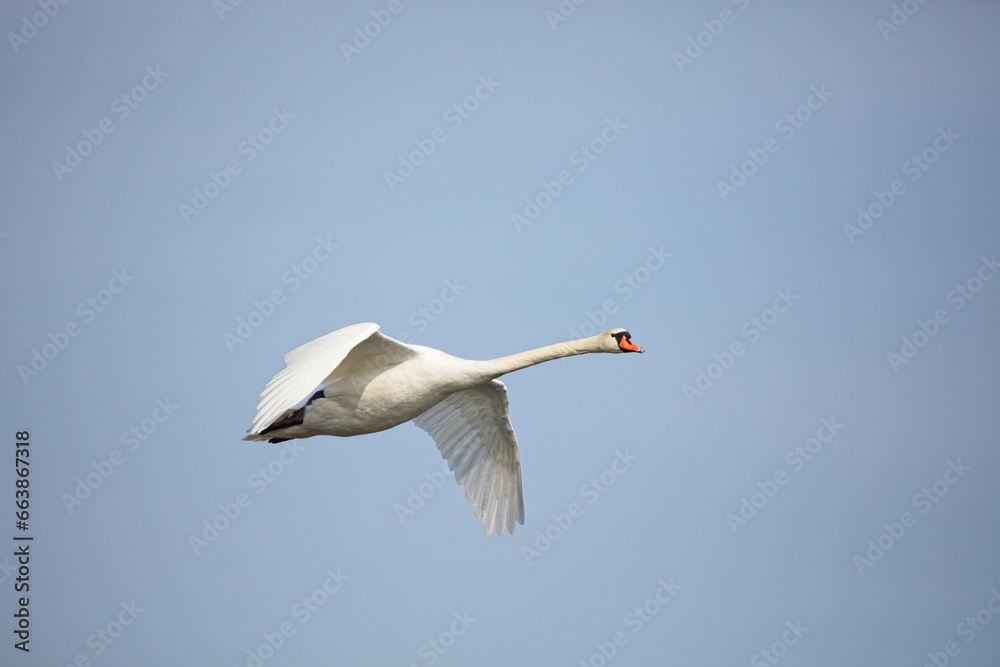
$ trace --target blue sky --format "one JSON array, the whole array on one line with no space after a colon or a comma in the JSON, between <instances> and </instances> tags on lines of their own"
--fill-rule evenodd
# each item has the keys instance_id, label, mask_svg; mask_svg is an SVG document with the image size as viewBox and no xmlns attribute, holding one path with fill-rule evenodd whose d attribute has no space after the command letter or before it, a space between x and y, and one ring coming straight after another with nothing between
<instances>
[{"instance_id":1,"label":"blue sky","mask_svg":"<svg viewBox=\"0 0 1000 667\"><path fill-rule=\"evenodd\" d=\"M6 665L603 665L923 665L936 658L960 666L995 664L1000 656L998 389L998 179L997 6L993 3L650 3L272 3L11 3L0 10L6 41L0 65L6 92L0 252L4 307L2 496L10 542L0 558ZM261 391L287 351L329 331L364 320L381 323L384 333L472 359L500 356L618 325L629 329L646 355L576 357L505 377L521 452L526 520L513 537L486 537L428 436L412 425L351 439L315 438L283 447L241 441ZM30 534L30 654L15 649L15 535ZM16 433L30 431L30 529L14 528Z\"/></svg>"}]
</instances>

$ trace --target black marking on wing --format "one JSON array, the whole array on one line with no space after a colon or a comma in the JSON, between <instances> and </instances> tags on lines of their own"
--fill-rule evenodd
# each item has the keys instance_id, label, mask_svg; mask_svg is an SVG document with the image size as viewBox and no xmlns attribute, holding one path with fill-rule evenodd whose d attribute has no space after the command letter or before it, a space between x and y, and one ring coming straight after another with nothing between
<instances>
[{"instance_id":1,"label":"black marking on wing","mask_svg":"<svg viewBox=\"0 0 1000 667\"><path fill-rule=\"evenodd\" d=\"M273 423L261 431L261 436L277 430L303 424L304 419L305 407L288 411Z\"/></svg>"},{"instance_id":2,"label":"black marking on wing","mask_svg":"<svg viewBox=\"0 0 1000 667\"><path fill-rule=\"evenodd\" d=\"M278 430L303 424L306 407L318 399L325 398L324 390L320 390L310 397L310 398L303 407L293 410L288 411L273 423L260 432L263 435ZM268 442L273 444L280 443L294 438L276 438L270 438Z\"/></svg>"}]
</instances>

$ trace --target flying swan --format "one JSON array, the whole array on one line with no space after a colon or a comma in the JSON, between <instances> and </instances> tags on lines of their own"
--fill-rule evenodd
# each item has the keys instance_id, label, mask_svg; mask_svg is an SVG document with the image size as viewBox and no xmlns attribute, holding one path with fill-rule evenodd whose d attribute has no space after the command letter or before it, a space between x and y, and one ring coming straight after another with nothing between
<instances>
[{"instance_id":1,"label":"flying swan","mask_svg":"<svg viewBox=\"0 0 1000 667\"><path fill-rule=\"evenodd\" d=\"M625 329L618 328L587 338L559 343L491 360L479 361L461 359L426 346L405 344L381 333L379 324L361 323L345 327L296 348L284 356L285 368L269 381L262 392L252 424L243 440L278 442L317 435L350 436L378 432L411 420L432 437L483 524L485 533L514 533L516 523L525 523L518 445L509 417L506 386L496 378L511 372L559 358L588 353L644 352Z\"/></svg>"}]
</instances>

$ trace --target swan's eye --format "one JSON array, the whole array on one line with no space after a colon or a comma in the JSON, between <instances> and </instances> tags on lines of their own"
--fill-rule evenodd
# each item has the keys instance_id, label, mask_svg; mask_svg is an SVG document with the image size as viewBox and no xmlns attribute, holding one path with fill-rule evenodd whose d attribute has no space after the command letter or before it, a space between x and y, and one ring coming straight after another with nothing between
<instances>
[{"instance_id":1,"label":"swan's eye","mask_svg":"<svg viewBox=\"0 0 1000 667\"><path fill-rule=\"evenodd\" d=\"M641 353L645 350L632 341L630 333L626 331L623 331L612 334L612 335L616 340L619 349L623 352L636 352Z\"/></svg>"}]
</instances>

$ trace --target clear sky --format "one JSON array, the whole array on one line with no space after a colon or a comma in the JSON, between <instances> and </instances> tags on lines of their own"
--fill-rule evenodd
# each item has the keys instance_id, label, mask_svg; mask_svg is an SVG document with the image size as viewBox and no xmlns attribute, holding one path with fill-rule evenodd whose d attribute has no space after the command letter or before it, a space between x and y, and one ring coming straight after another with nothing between
<instances>
[{"instance_id":1,"label":"clear sky","mask_svg":"<svg viewBox=\"0 0 1000 667\"><path fill-rule=\"evenodd\" d=\"M1000 657L1000 542L998 193L1000 9L995 2L591 2L435 3L401 0L355 3L244 2L102 3L17 0L3 4L0 267L3 285L2 417L0 595L4 618L0 664L18 666L637 665L996 665ZM486 537L427 434L410 425L347 440L319 437L285 447L242 441L262 388L290 349L330 331L365 320L379 322L386 334L469 358L491 358L622 325L648 353L576 357L505 377L521 452L526 520L513 537ZM14 536L35 536L30 545L30 654L14 648L19 599ZM17 432L30 432L28 531L14 527Z\"/></svg>"}]
</instances>

